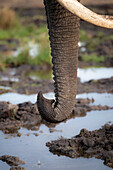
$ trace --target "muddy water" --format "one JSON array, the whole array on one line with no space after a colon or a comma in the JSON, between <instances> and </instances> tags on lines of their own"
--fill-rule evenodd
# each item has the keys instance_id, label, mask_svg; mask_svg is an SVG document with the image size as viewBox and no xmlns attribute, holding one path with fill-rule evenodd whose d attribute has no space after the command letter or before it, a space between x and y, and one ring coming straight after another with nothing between
<instances>
[{"instance_id":1,"label":"muddy water","mask_svg":"<svg viewBox=\"0 0 113 170\"><path fill-rule=\"evenodd\" d=\"M25 102L30 101L33 103L37 102L36 101L37 94L36 96L36 94L34 95L27 95L15 93L5 93L1 95L0 96L0 101L8 101L12 103L13 104L17 104Z\"/></svg>"},{"instance_id":2,"label":"muddy water","mask_svg":"<svg viewBox=\"0 0 113 170\"><path fill-rule=\"evenodd\" d=\"M85 93L77 95L77 98L90 98L90 99L94 98L94 102L90 105L97 105L101 104L102 106L107 105L112 107L113 105L113 94L104 93L98 94L100 93Z\"/></svg>"},{"instance_id":3,"label":"muddy water","mask_svg":"<svg viewBox=\"0 0 113 170\"><path fill-rule=\"evenodd\" d=\"M97 105L101 104L102 106L107 105L112 107L113 105L113 94L103 93L99 94L101 93L85 93L77 95L77 98L88 98L92 99L93 97L94 101L92 104L93 105ZM0 101L8 101L12 103L13 104L17 104L25 102L30 101L33 103L35 103L37 98L37 94L29 95L14 93L5 93L1 95L0 96ZM55 97L54 98L54 93L52 92L48 93L45 93L44 96L45 97L49 99L54 99Z\"/></svg>"},{"instance_id":4,"label":"muddy water","mask_svg":"<svg viewBox=\"0 0 113 170\"><path fill-rule=\"evenodd\" d=\"M5 155L3 154L18 156L20 159L25 161L26 163L24 166L26 170L35 170L40 169L44 170L49 169L49 170L58 169L62 170L64 169L71 170L75 169L84 170L106 170L111 169L103 164L103 161L93 158L88 159L84 158L73 159L63 156L59 156L51 154L46 146L45 147L46 142L60 138L62 136L66 138L70 138L78 134L83 127L89 130L94 130L99 128L106 123L113 123L113 110L108 110L106 111L92 111L88 113L85 117L78 117L56 125L57 126L49 127L43 124L39 125L39 130L35 131L22 128L18 131L23 134L19 137L15 134L4 134L0 131L0 156ZM104 105L113 106L113 94L104 93L100 94L96 93L86 93L78 95L77 94L77 98L94 98L94 103L91 105L97 105L99 104ZM92 79L97 79L102 78L109 77L113 76L113 69L104 68L104 73L103 75L101 69L96 69L96 73L94 69L90 69L90 76L87 72L89 70L85 70L79 69L80 77L82 82ZM21 102L30 101L35 104L37 95L36 94L32 95L26 95L14 93L8 93L0 95L0 101L9 101L14 104L23 103ZM10 168L6 163L0 161L0 170L6 170ZM54 98L54 93L48 93L43 95L49 99ZM58 130L50 134L50 128ZM38 166L38 161L40 161L42 165ZM33 133L38 133L38 136L37 136ZM96 76L98 72L99 77ZM107 73L107 69L108 71L110 73ZM29 137L28 135L29 132Z\"/></svg>"},{"instance_id":5,"label":"muddy water","mask_svg":"<svg viewBox=\"0 0 113 170\"><path fill-rule=\"evenodd\" d=\"M104 78L109 78L113 77L113 67L109 68L101 67L103 68L97 68L93 67L91 68L85 68L87 69L78 68L78 77L80 77L81 82L83 82L88 81L92 79L97 80Z\"/></svg>"},{"instance_id":6,"label":"muddy water","mask_svg":"<svg viewBox=\"0 0 113 170\"><path fill-rule=\"evenodd\" d=\"M35 170L40 169L44 170L49 169L61 169L59 170L66 169L70 169L89 170L87 169L96 170L106 170L111 169L105 165L104 166L103 161L93 158L88 159L84 158L73 159L63 156L59 157L50 153L47 147L45 146L46 142L60 138L62 136L68 138L69 138L78 134L82 128L85 128L89 130L94 130L99 128L106 123L110 122L113 123L113 117L112 110L107 110L109 111L94 111L87 113L87 115L88 116L71 119L65 122L58 124L54 127L50 127L57 130L59 130L52 133L50 133L50 128L43 124L39 126L39 130L35 131L28 130L23 128L21 128L19 132L22 133L22 137L17 137L16 134L10 135L6 135L1 132L0 133L0 156L5 154L17 156L21 159L25 161L27 163L23 166L28 170ZM36 95L29 95L31 96L17 94L15 93L8 93L0 96L0 100L3 101L9 101L12 103L18 103L26 101L30 101L34 103L36 100ZM84 98L87 97L91 98L93 97L95 101L96 102L92 104L102 104L102 105L106 104L112 106L113 106L113 95L111 94L103 93L105 94L90 93L88 94L83 94L76 96ZM5 170L9 169L9 166L1 161L0 162L0 163L1 170ZM55 94L51 93L49 93L44 95L48 98L53 98ZM41 162L41 166L37 165L39 160ZM38 133L39 135L40 136L35 136L34 133ZM30 133L29 137L27 134Z\"/></svg>"},{"instance_id":7,"label":"muddy water","mask_svg":"<svg viewBox=\"0 0 113 170\"><path fill-rule=\"evenodd\" d=\"M17 78L11 77L13 78L7 77L1 77L1 80L4 81L10 81L15 82L19 82L19 79Z\"/></svg>"},{"instance_id":8,"label":"muddy water","mask_svg":"<svg viewBox=\"0 0 113 170\"><path fill-rule=\"evenodd\" d=\"M61 136L68 137L66 138L71 137L79 133L82 127L83 128L87 128L88 130L92 130L100 128L103 125L113 119L112 111L102 111L98 112L92 112L88 113L86 117L73 119L69 120L65 123L62 123L56 126L55 129L64 131L62 132L57 132L51 133L49 132L49 128L47 126L43 125L40 126L39 131L30 131L22 128L19 133L23 133L21 137L14 137L10 135L5 135L0 132L0 144L1 148L0 151L0 155L6 154L10 155L14 155L18 156L26 162L25 168L29 170L33 169L34 170L39 169L38 163L39 159L41 163L40 168L41 169L76 169L85 170L89 169L94 170L92 169L99 170L104 170L111 169L103 165L103 161L92 158L90 159L78 158L80 159L73 159L62 156L59 157L49 152L47 147L45 145L46 142L54 139L58 139ZM4 163L0 162L0 167L4 170L8 169L8 165ZM39 136L35 137L34 133L39 133ZM30 133L30 136L26 136L27 133ZM8 137L8 139L4 139L4 137Z\"/></svg>"},{"instance_id":9,"label":"muddy water","mask_svg":"<svg viewBox=\"0 0 113 170\"><path fill-rule=\"evenodd\" d=\"M0 89L10 90L11 88L12 87L0 86Z\"/></svg>"},{"instance_id":10,"label":"muddy water","mask_svg":"<svg viewBox=\"0 0 113 170\"><path fill-rule=\"evenodd\" d=\"M97 68L94 67L90 68L85 68L87 69L82 68L78 68L78 77L80 78L81 82L83 82L88 81L92 79L97 80L104 78L109 78L113 77L113 69L112 67L106 68L107 67ZM30 72L26 75L35 80L39 79L37 80L44 79L52 79L52 75L51 71L45 72L42 71L38 72Z\"/></svg>"}]
</instances>

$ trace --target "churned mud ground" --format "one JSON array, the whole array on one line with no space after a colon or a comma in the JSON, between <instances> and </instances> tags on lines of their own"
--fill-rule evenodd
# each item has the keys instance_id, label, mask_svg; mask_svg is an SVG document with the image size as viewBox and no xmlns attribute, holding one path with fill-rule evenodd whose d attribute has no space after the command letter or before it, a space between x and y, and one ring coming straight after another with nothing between
<instances>
[{"instance_id":1,"label":"churned mud ground","mask_svg":"<svg viewBox=\"0 0 113 170\"><path fill-rule=\"evenodd\" d=\"M89 93L96 94L103 94L104 97L100 97L96 105L95 98L77 98L76 101L75 107L71 116L69 119L59 124L51 124L42 119L38 111L36 103L28 102L20 102L17 104L0 100L0 136L1 134L0 164L3 169L4 170L8 169L13 170L36 169L42 167L42 169L62 169L62 168L69 169L75 169L85 170L89 168L91 169L95 167L98 170L108 170L110 166L113 169L113 118L112 114L113 104L109 95L113 95L113 77L108 78L92 79L82 82L78 77L77 88L77 94ZM4 94L8 94L10 91L10 97L6 99L10 102L11 94L15 93L28 95L35 94L42 90L43 93L54 92L54 86L52 78L51 67L50 65L33 66L26 64L15 67L12 63L10 66L0 70L0 97ZM79 68L94 66L100 66L113 67L113 30L108 30L97 27L82 21L81 22L81 34L79 48ZM6 5L11 6L18 13L20 17L25 19L22 22L23 25L35 24L37 27L42 24L46 24L46 19L45 19L43 6L40 0L38 4L36 0L30 1L30 6L27 4L26 8L24 8L26 1L16 1L16 6L14 1L11 2L7 1L1 1L1 6ZM113 14L112 5L112 1L102 4L96 0L91 5L89 0L86 0L86 5L94 10L103 14ZM18 39L5 39L6 44L2 44L3 41L0 42L0 53L5 52L16 51L18 46L20 45ZM68 159L68 157L77 158L90 158L94 157L98 159L104 160L105 167L101 162L97 163L97 160L89 159ZM100 104L102 100L108 98L108 103ZM16 48L11 47L12 42L16 44ZM49 153L48 148L44 146L46 144L52 153ZM36 15L40 15L41 17L36 18ZM65 155L66 157L62 157L61 155ZM82 168L81 164L85 165ZM61 156L59 158L55 155ZM31 4L34 2L35 5ZM91 58L87 57L91 56ZM97 101L98 95L96 99Z\"/></svg>"},{"instance_id":2,"label":"churned mud ground","mask_svg":"<svg viewBox=\"0 0 113 170\"><path fill-rule=\"evenodd\" d=\"M23 94L34 94L39 92L37 91L43 91L45 93L50 92L52 90L53 92L53 85L52 80L47 80L50 79L51 79L51 73L50 66L48 69L48 66L37 66L35 67L27 65L21 65L20 67L14 68L13 69L9 68L4 71L1 71L0 74L0 87L1 85L0 91L1 95L3 92L15 92ZM29 73L30 72L32 73L34 71L36 75L36 71L37 73L38 71L40 76L41 72L40 74L41 70L42 72L45 77L43 78L43 75L42 78L43 80L42 80L39 78L35 79L34 76L30 76ZM46 74L49 74L50 71L50 77L46 79ZM6 88L5 90L4 87L6 87ZM7 87L8 87L9 87L8 90Z\"/></svg>"},{"instance_id":3,"label":"churned mud ground","mask_svg":"<svg viewBox=\"0 0 113 170\"><path fill-rule=\"evenodd\" d=\"M89 158L93 157L104 160L104 164L113 168L113 125L105 124L101 129L93 131L89 131L85 129L83 129L81 130L79 135L76 136L71 139L66 139L62 138L58 140L46 143L46 144L49 148L49 150L55 154L61 155L65 155L72 158L84 157Z\"/></svg>"},{"instance_id":4,"label":"churned mud ground","mask_svg":"<svg viewBox=\"0 0 113 170\"><path fill-rule=\"evenodd\" d=\"M0 130L6 135L12 134L15 137L20 137L21 139L22 134L20 131L21 128L26 128L32 131L36 131L32 134L37 137L39 136L39 129L42 124L45 124L49 129L49 133L61 132L62 134L62 130L57 130L53 128L57 125L48 123L44 120L43 120L38 111L36 103L26 102L18 104L13 104L9 102L0 102ZM103 130L96 131L92 132L88 132L87 130L81 130L80 134L85 135L79 139L77 138L78 143L74 145L73 138L68 140L72 142L70 142L68 147L66 138L60 140L64 140L63 145L65 152L60 146L59 141L53 145L53 142L46 145L50 146L50 151L54 151L55 153L61 149L61 155L63 154L67 156L73 157L79 157L84 156L82 157L88 158L95 157L104 160L104 164L110 167L113 167L112 158L113 158L112 151L110 147L112 148L112 133L109 129L110 125L108 126L108 131L103 134ZM1 86L7 86L11 87L10 92L26 93L27 86L29 94L37 94L38 91L41 90L44 92L50 92L54 90L53 83L51 80L34 80L31 78L25 77L26 71L31 69L29 66L24 65L15 70L13 76L13 80L19 80L17 81L12 81L10 73L10 67L2 75L10 77L10 80L1 81ZM87 112L96 111L105 111L110 110L112 113L113 106L108 105L94 104L95 100L94 98L91 99L87 98L83 99L81 98L76 99L76 103L75 107L71 116L67 121L77 118L82 117L87 117ZM108 93L113 93L113 78L107 78L105 79L94 80L90 80L87 82L81 83L80 79L78 79L78 94L82 94L86 92ZM11 165L11 170L18 170L25 167L16 166ZM22 91L17 91L13 88L18 84L19 87L20 85L20 89L25 89ZM8 157L8 159L13 156L3 156L0 157L1 160L5 160L7 163L7 159L2 159ZM75 148L79 149L82 152L78 153ZM82 142L81 146L74 146ZM25 135L29 137L30 133L29 132ZM106 139L107 137L107 142L102 142ZM24 83L28 83L25 87ZM18 72L22 73L19 76ZM31 92L29 89L33 89ZM94 134L98 134L98 138L96 135ZM5 91L6 95L8 93ZM7 141L9 139L6 137ZM40 86L37 84L40 83ZM93 151L91 147L93 147ZM45 87L44 83L45 81ZM37 69L39 68L34 68ZM31 84L36 84L34 85ZM76 156L75 155L76 152Z\"/></svg>"},{"instance_id":5,"label":"churned mud ground","mask_svg":"<svg viewBox=\"0 0 113 170\"><path fill-rule=\"evenodd\" d=\"M17 166L22 164L23 166L25 163L25 162L21 160L17 157L13 156L3 155L4 156L0 156L0 161L1 159L4 163L5 162L11 166Z\"/></svg>"},{"instance_id":6,"label":"churned mud ground","mask_svg":"<svg viewBox=\"0 0 113 170\"><path fill-rule=\"evenodd\" d=\"M84 129L80 131L79 135L71 139L62 138L56 141L47 143L50 148L50 151L55 154L68 156L74 158L82 157L87 158L91 158L93 157L104 160L104 164L108 166L113 168L113 140L112 142L113 136L112 137L113 129L113 125L105 125L104 127L98 130L92 131L92 132ZM44 93L53 92L54 90L54 85L52 79L52 75L50 71L50 66L35 66L24 65L14 68L7 68L3 71L0 71L0 91L1 95L10 92L30 95L31 94L37 94L40 90ZM13 104L9 102L5 102L1 101L0 104L0 130L6 135L15 135L13 136L21 139L22 133L20 132L21 128L26 128L32 131L36 131L32 134L36 137L40 136L39 135L39 127L42 125L46 125L49 129L49 133L53 133L58 132L62 133L62 130L57 130L53 128L58 125L54 124L50 124L44 121L40 115L37 108L36 103L34 104L30 102L25 102L18 104ZM98 80L92 79L88 81L81 82L78 77L77 90L77 94L88 93L94 92L97 93L108 93L113 94L113 77L109 78L104 78ZM75 107L71 116L67 121L74 119L78 117L87 117L87 112L96 111L108 111L112 112L113 106L102 105L98 104L92 105L95 100L86 98L84 99L77 99ZM43 74L49 72L49 79L47 75L47 77L38 78L28 73L32 71L31 70L35 72L39 72L43 70ZM18 165L17 167L10 165L11 166L10 170L20 170L25 168ZM4 153L0 158L2 160L8 161L4 159ZM30 134L29 132L25 135L29 138ZM8 159L11 156L7 155ZM50 140L48 139L44 144ZM9 140L7 137L5 139ZM54 140L54 136L53 138L51 140ZM82 67L83 61L81 65ZM54 154L53 157L54 160Z\"/></svg>"},{"instance_id":7,"label":"churned mud ground","mask_svg":"<svg viewBox=\"0 0 113 170\"><path fill-rule=\"evenodd\" d=\"M0 71L0 94L6 93L9 92L15 92L17 93L30 95L31 94L36 94L40 91L44 92L42 93L53 92L54 90L54 83L52 79L52 74L50 69L46 66L39 67L41 66L39 66L35 67L27 65L23 65L14 69L16 68L10 69L12 68L8 68L4 71ZM93 79L82 83L78 77L77 86L77 94L84 93L84 92L87 93L92 92L103 93L107 92L108 93L113 93L113 77L109 78L105 78L97 80L95 80ZM31 72L32 74L33 70L35 74L38 73L39 75L40 76L36 75L28 74ZM45 75L45 77L42 76ZM47 78L46 76L47 73ZM41 71L43 72L40 72Z\"/></svg>"},{"instance_id":8,"label":"churned mud ground","mask_svg":"<svg viewBox=\"0 0 113 170\"><path fill-rule=\"evenodd\" d=\"M26 169L17 165L23 165L26 163L18 158L20 157L6 155L2 155L4 156L0 156L0 160L7 163L7 164L11 166L10 170L24 170ZM19 167L16 167L17 166Z\"/></svg>"},{"instance_id":9,"label":"churned mud ground","mask_svg":"<svg viewBox=\"0 0 113 170\"><path fill-rule=\"evenodd\" d=\"M18 131L21 127L25 127L31 129L39 124L44 123L44 121L40 115L36 104L32 104L31 102L27 102L16 105L14 105L8 102L0 102L0 130L1 130L5 133L17 133L17 137L19 135L18 132ZM88 99L76 99L76 104L72 114L70 118L86 116L87 112L89 112L93 110L106 110L113 109L113 107L107 106L108 105L103 106L99 105L95 105L91 106L90 103L94 102L94 99L91 99L91 100L87 98Z\"/></svg>"}]
</instances>

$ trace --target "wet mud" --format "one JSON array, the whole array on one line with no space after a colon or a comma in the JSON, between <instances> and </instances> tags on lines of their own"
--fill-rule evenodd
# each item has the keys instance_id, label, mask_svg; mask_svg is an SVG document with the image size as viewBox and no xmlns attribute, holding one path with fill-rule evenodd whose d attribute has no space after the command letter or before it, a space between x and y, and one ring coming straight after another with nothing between
<instances>
[{"instance_id":1,"label":"wet mud","mask_svg":"<svg viewBox=\"0 0 113 170\"><path fill-rule=\"evenodd\" d=\"M93 157L104 160L104 164L108 166L113 168L113 125L106 124L100 130L89 131L83 128L80 132L80 134L70 139L66 139L62 137L61 139L54 141L46 143L52 153L59 155L64 155L73 158L83 157L87 158L91 158ZM22 134L18 131L22 127L35 131L39 130L40 125L43 124L48 125L50 133L57 132L62 132L62 130L57 130L53 128L57 125L55 124L51 124L42 119L38 111L36 103L26 102L15 105L8 102L0 102L0 129L3 133L8 134L14 134L20 138ZM47 65L43 66L35 66L23 65L15 68L11 64L10 67L0 72L0 94L10 92L14 92L22 94L37 94L40 90L44 93L51 92L55 91L54 90L53 80L48 80L34 79L26 74L31 70L37 72L41 70L47 71L50 70L50 66ZM81 83L79 77L77 84L77 94L94 92L101 93L113 93L113 77L109 78L97 80L92 80L82 83ZM106 110L113 109L113 107L108 106L96 105L91 105L94 101L94 99L90 99L76 99L75 107L71 116L69 119L77 117L83 117L87 115L87 112L94 110ZM100 43L97 48L92 51L86 47L88 47L87 42L84 47L87 54L95 53L99 56L103 56L107 59L103 62L99 63L100 66L113 66L113 57L108 57L113 55L113 39L108 39L105 41ZM109 30L97 27L87 23L81 20L81 29L85 30L90 36L91 34L92 39L96 37L98 32L102 32L106 35L113 35L113 30ZM25 168L19 166L25 164L25 162L20 160L18 157L6 155L2 155L4 156L0 156L0 160L4 161L11 166L10 170L24 170ZM43 8L38 7L38 11L36 7L31 8L21 9L17 7L13 7L21 17L25 17L29 16L33 18L36 15L45 15ZM93 5L93 6L89 4L89 8L95 9L93 10L105 14L113 14L112 5ZM95 63L91 62L83 62L81 59L82 53L79 47L79 67L95 66ZM25 25L33 23L38 26L42 24L46 24L46 20L45 19L35 19L27 21L23 23ZM0 52L14 51L17 48L12 48L8 45L0 44ZM3 41L5 41L9 44L15 42L17 47L19 45L19 41L16 39L8 39ZM38 133L34 133L35 137L39 135ZM27 132L27 136L31 135ZM43 134L43 131L39 132ZM7 89L3 88L6 87Z\"/></svg>"},{"instance_id":2,"label":"wet mud","mask_svg":"<svg viewBox=\"0 0 113 170\"><path fill-rule=\"evenodd\" d=\"M11 167L10 170L25 170L25 168L21 167Z\"/></svg>"},{"instance_id":3,"label":"wet mud","mask_svg":"<svg viewBox=\"0 0 113 170\"><path fill-rule=\"evenodd\" d=\"M7 163L8 165L13 166L23 165L26 163L18 158L20 157L6 155L2 155L4 156L0 156L0 160L2 160L2 161Z\"/></svg>"},{"instance_id":4,"label":"wet mud","mask_svg":"<svg viewBox=\"0 0 113 170\"><path fill-rule=\"evenodd\" d=\"M2 72L1 70L0 75L0 94L10 92L15 92L17 93L30 95L31 94L36 94L40 91L42 91L44 93L53 92L54 90L54 84L52 79L48 80L34 79L32 77L26 76L26 73L30 71L32 69L32 71L34 70L36 72L40 71L41 68L32 68L30 66L24 65L22 66L17 68L15 71L14 75L10 75L11 73L11 69L6 69L6 71ZM82 83L78 77L77 86L77 94L84 93L88 92L86 93L92 92L103 93L107 92L108 93L113 93L113 77L109 78L108 78L97 80L93 80L93 79L86 82ZM45 67L44 69L46 70L47 68Z\"/></svg>"},{"instance_id":5,"label":"wet mud","mask_svg":"<svg viewBox=\"0 0 113 170\"><path fill-rule=\"evenodd\" d=\"M19 137L21 136L18 132L18 131L21 127L25 127L32 130L37 128L37 124L39 127L41 123L45 123L47 121L43 120L43 119L39 113L38 109L37 108L37 104L33 104L30 102L26 102L16 105L14 105L8 102L0 102L0 130L2 130L5 134L12 133L17 133L18 138ZM82 117L86 116L87 112L89 112L93 110L106 110L113 109L113 107L98 105L90 105L93 101L94 103L94 99L90 99L86 98L88 99L76 99L76 104L72 114L69 118L69 119L77 117ZM50 130L51 132L53 131L51 130Z\"/></svg>"},{"instance_id":6,"label":"wet mud","mask_svg":"<svg viewBox=\"0 0 113 170\"><path fill-rule=\"evenodd\" d=\"M90 80L86 82L82 83L78 80L77 88L77 92L78 94L86 92L85 93L95 92L100 93L105 93L105 92L109 93L113 93L113 77L110 78L108 80L108 78L96 80Z\"/></svg>"},{"instance_id":7,"label":"wet mud","mask_svg":"<svg viewBox=\"0 0 113 170\"><path fill-rule=\"evenodd\" d=\"M112 125L106 124L101 129L93 131L89 131L85 129L83 129L81 130L79 135L76 136L71 139L66 139L62 138L58 140L46 143L46 144L51 152L58 155L64 155L73 158L83 157L88 158L95 157L95 158L104 160L104 164L108 166L113 168L113 123Z\"/></svg>"},{"instance_id":8,"label":"wet mud","mask_svg":"<svg viewBox=\"0 0 113 170\"><path fill-rule=\"evenodd\" d=\"M8 92L15 92L23 94L32 94L40 92L38 91L43 91L45 93L52 91L54 89L52 80L43 79L43 80L37 78L36 80L29 76L26 75L30 72L38 72L43 71L43 74L50 72L50 66L46 65L42 66L34 66L26 65L22 65L16 68L8 68L4 71L0 71L0 94ZM6 89L8 87L10 88ZM6 87L4 88L1 87Z\"/></svg>"},{"instance_id":9,"label":"wet mud","mask_svg":"<svg viewBox=\"0 0 113 170\"><path fill-rule=\"evenodd\" d=\"M36 104L32 104L31 102L28 102L17 105L13 105L7 102L0 102L0 130L1 130L5 133L17 133L20 128L23 127L27 127L29 128L34 126L42 122L42 119L38 111ZM19 136L18 133L17 136Z\"/></svg>"},{"instance_id":10,"label":"wet mud","mask_svg":"<svg viewBox=\"0 0 113 170\"><path fill-rule=\"evenodd\" d=\"M52 92L54 91L54 85L52 80L50 80L32 79L32 77L26 76L29 71L33 70L36 72L40 71L41 69L46 71L49 68L46 66L39 66L35 67L27 65L23 65L16 68L8 68L4 71L1 71L0 74L1 79L0 82L0 87L8 87L8 89L4 89L0 88L0 93L13 92L19 93L22 94L38 94L39 91L42 91L43 93ZM40 115L38 111L36 103L34 105L30 102L26 102L15 105L12 104L8 102L0 102L0 130L1 130L5 133L17 133L17 136L19 136L18 131L21 127L25 127L29 129L35 128L35 126L39 125L44 121ZM77 94L88 93L92 92L103 93L113 93L113 77L111 78L102 79L96 80L90 80L86 82L82 83L81 83L79 78L78 77L77 90ZM76 104L72 114L70 118L80 116L86 116L87 112L94 110L104 110L113 109L112 107L99 105L92 105L90 104L94 102L94 99L76 99Z\"/></svg>"}]
</instances>

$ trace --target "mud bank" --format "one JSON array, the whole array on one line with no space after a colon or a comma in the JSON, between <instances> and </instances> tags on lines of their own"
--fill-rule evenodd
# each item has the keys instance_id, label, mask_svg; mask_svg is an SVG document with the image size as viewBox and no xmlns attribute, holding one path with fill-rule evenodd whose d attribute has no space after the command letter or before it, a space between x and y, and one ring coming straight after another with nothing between
<instances>
[{"instance_id":1,"label":"mud bank","mask_svg":"<svg viewBox=\"0 0 113 170\"><path fill-rule=\"evenodd\" d=\"M21 167L11 167L10 170L25 170L25 168Z\"/></svg>"},{"instance_id":2,"label":"mud bank","mask_svg":"<svg viewBox=\"0 0 113 170\"><path fill-rule=\"evenodd\" d=\"M14 77L12 80L9 76L9 78L5 80L1 80L0 83L0 94L4 93L11 92L30 95L31 94L36 94L40 91L42 91L44 93L53 92L54 90L54 84L52 80L36 80L29 77L22 77L14 76ZM101 79L97 80L93 80L93 79L86 82L81 83L79 78L78 77L77 86L77 94L84 93L96 92L99 93L113 93L113 77L109 78ZM17 80L19 81L14 81Z\"/></svg>"},{"instance_id":3,"label":"mud bank","mask_svg":"<svg viewBox=\"0 0 113 170\"><path fill-rule=\"evenodd\" d=\"M16 68L8 68L5 70L4 71L0 71L0 94L10 92L16 92L22 94L36 94L40 91L44 92L42 93L53 92L54 90L54 85L53 83L51 70L49 66L35 66L23 65ZM109 93L113 93L113 77L109 78L105 78L97 80L93 79L88 81L86 82L81 82L79 78L78 77L77 86L77 94L78 94L86 92L90 92L105 93L105 92ZM94 72L91 73L91 70L90 71L91 74L93 75L96 70L96 68ZM98 74L99 76L100 71L99 71L95 74L97 75ZM111 71L108 72L108 75L112 72L112 68ZM86 72L87 71L83 70L85 76L86 73ZM110 74L111 76L113 75L111 74ZM90 78L91 79L91 75Z\"/></svg>"},{"instance_id":4,"label":"mud bank","mask_svg":"<svg viewBox=\"0 0 113 170\"><path fill-rule=\"evenodd\" d=\"M0 160L2 160L2 161L7 163L8 165L13 166L24 165L25 163L25 162L21 160L17 157L16 156L2 155L4 156L0 156Z\"/></svg>"},{"instance_id":5,"label":"mud bank","mask_svg":"<svg viewBox=\"0 0 113 170\"><path fill-rule=\"evenodd\" d=\"M18 130L22 127L25 127L29 129L36 129L37 126L40 126L40 124L45 122L40 115L36 104L32 104L31 102L27 102L16 105L14 105L8 102L0 102L0 130L1 130L5 133L17 133L17 136L21 136L18 134ZM88 99L76 99L76 104L72 114L69 118L79 117L86 116L87 112L94 110L106 110L113 109L113 107L97 105L90 105L94 100L95 99L90 99L86 98Z\"/></svg>"},{"instance_id":6,"label":"mud bank","mask_svg":"<svg viewBox=\"0 0 113 170\"><path fill-rule=\"evenodd\" d=\"M5 133L17 133L21 126L29 128L34 126L40 123L41 123L42 119L38 111L36 104L33 104L29 102L20 104L18 105L13 105L7 102L1 102L0 105L0 130L1 130Z\"/></svg>"},{"instance_id":7,"label":"mud bank","mask_svg":"<svg viewBox=\"0 0 113 170\"><path fill-rule=\"evenodd\" d=\"M25 163L25 161L21 160L20 159L20 158L15 156L3 155L4 156L0 156L0 160L7 163L10 167L11 166L10 170L24 170L26 169L17 165L24 165ZM17 166L18 166L18 167L17 168Z\"/></svg>"},{"instance_id":8,"label":"mud bank","mask_svg":"<svg viewBox=\"0 0 113 170\"><path fill-rule=\"evenodd\" d=\"M0 86L2 87L6 87L6 88L0 88L0 94L8 92L15 92L23 94L31 94L38 93L38 91L43 91L45 93L50 92L52 90L53 92L53 85L52 80L50 80L46 79L46 75L50 74L51 77L50 65L49 67L48 65L38 66L22 65L16 68L8 68L5 70L4 71L0 71ZM32 72L36 74L37 73L41 74L43 78L44 75L44 78L40 79L40 76L35 79L34 77L29 75ZM10 88L6 89L8 87Z\"/></svg>"},{"instance_id":9,"label":"mud bank","mask_svg":"<svg viewBox=\"0 0 113 170\"><path fill-rule=\"evenodd\" d=\"M87 82L82 83L78 80L77 88L77 92L78 94L86 92L87 93L94 92L101 93L105 93L105 92L109 93L113 93L113 76L112 78L106 79L94 80L90 80Z\"/></svg>"},{"instance_id":10,"label":"mud bank","mask_svg":"<svg viewBox=\"0 0 113 170\"><path fill-rule=\"evenodd\" d=\"M81 130L79 135L76 136L71 139L66 139L62 138L58 140L46 143L46 144L51 152L58 155L64 155L73 158L83 157L88 158L94 157L100 159L104 160L104 164L108 166L113 168L113 123L112 125L106 124L101 129L93 131L92 132L85 129L83 129Z\"/></svg>"}]
</instances>

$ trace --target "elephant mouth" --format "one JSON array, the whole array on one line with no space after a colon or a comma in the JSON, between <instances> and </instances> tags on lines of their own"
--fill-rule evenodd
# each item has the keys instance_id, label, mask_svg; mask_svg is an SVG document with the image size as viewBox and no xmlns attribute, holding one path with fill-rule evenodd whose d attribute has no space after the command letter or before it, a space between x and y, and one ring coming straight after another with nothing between
<instances>
[{"instance_id":1,"label":"elephant mouth","mask_svg":"<svg viewBox=\"0 0 113 170\"><path fill-rule=\"evenodd\" d=\"M77 16L82 19L92 24L102 27L110 29L113 29L113 16L101 15L97 14L94 12L90 10L84 6L76 0L57 0L63 7L69 10L69 11Z\"/></svg>"}]
</instances>

